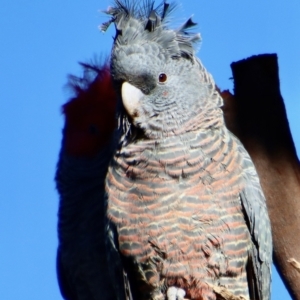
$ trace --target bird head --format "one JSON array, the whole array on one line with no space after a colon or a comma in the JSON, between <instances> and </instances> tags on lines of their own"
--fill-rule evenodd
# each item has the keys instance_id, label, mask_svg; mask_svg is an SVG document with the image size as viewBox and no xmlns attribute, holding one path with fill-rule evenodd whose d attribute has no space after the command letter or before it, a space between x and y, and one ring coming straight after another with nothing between
<instances>
[{"instance_id":1,"label":"bird head","mask_svg":"<svg viewBox=\"0 0 300 300\"><path fill-rule=\"evenodd\" d=\"M144 137L163 137L178 134L183 130L188 131L200 126L202 113L213 107L221 106L220 99L212 100L210 96L214 88L214 83L211 78L195 55L194 44L200 40L200 35L190 33L189 29L196 25L190 18L179 29L169 29L166 19L175 6L164 2L155 9L153 1L144 1L141 5L137 2L121 1L115 1L115 6L108 8L107 13L112 16L111 20L102 25L102 31L106 30L111 23L115 23L116 31L111 57L111 74L125 113L130 125L142 131Z\"/></svg>"},{"instance_id":2,"label":"bird head","mask_svg":"<svg viewBox=\"0 0 300 300\"><path fill-rule=\"evenodd\" d=\"M66 152L70 155L80 157L92 157L98 154L100 150L109 143L112 137L114 129L116 128L116 121L115 114L117 101L111 78L108 64L104 63L103 65L97 66L82 64L84 68L84 77L80 78L73 76L69 76L69 85L75 95L70 101L63 105L62 110L65 117L64 140L64 145Z\"/></svg>"}]
</instances>

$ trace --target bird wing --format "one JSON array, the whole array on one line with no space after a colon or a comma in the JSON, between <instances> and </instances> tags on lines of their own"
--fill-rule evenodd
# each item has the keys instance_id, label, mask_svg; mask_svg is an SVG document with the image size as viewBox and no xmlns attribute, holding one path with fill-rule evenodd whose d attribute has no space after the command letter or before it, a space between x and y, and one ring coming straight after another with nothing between
<instances>
[{"instance_id":1,"label":"bird wing","mask_svg":"<svg viewBox=\"0 0 300 300\"><path fill-rule=\"evenodd\" d=\"M256 170L249 155L240 142L236 139L239 146L239 152L241 152L243 157L243 163L244 177L246 181L246 186L241 192L240 196L246 219L252 238L253 245L250 257L249 274L253 273L253 278L248 277L250 289L251 299L267 300L270 296L270 288L272 257L272 239L270 223L266 204L266 200L262 190Z\"/></svg>"}]
</instances>

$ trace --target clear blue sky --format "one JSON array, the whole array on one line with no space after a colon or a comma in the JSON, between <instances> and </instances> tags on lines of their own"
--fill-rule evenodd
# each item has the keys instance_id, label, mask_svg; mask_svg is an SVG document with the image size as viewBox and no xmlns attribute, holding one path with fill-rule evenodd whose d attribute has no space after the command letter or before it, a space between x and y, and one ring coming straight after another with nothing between
<instances>
[{"instance_id":1,"label":"clear blue sky","mask_svg":"<svg viewBox=\"0 0 300 300\"><path fill-rule=\"evenodd\" d=\"M89 60L95 55L109 54L113 32L113 26L105 35L99 32L97 26L108 18L98 11L104 9L110 4L109 0L86 0L70 1L47 0L39 1L5 0L0 3L0 98L1 104L0 131L0 177L1 187L0 210L0 298L4 300L28 299L33 300L61 299L56 281L55 260L57 241L56 230L58 199L53 180L60 144L63 121L59 107L68 99L68 93L63 88L68 73L81 74L77 62ZM300 154L300 30L300 2L296 0L184 0L178 1L182 3L182 10L176 13L183 19L193 14L203 38L198 55L211 73L220 87L232 89L230 63L256 54L267 53L277 53L279 57L281 87L294 140ZM281 300L290 299L276 273L274 271L272 300Z\"/></svg>"}]
</instances>

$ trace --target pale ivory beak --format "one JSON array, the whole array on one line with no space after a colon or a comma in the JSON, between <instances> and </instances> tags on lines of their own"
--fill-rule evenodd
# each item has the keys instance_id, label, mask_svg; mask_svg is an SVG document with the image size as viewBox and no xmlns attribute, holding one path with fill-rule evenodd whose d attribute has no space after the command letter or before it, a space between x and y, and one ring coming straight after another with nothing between
<instances>
[{"instance_id":1,"label":"pale ivory beak","mask_svg":"<svg viewBox=\"0 0 300 300\"><path fill-rule=\"evenodd\" d=\"M139 89L127 82L124 82L122 85L121 92L123 105L127 112L130 116L134 116L140 105L140 101L141 99L144 95L140 89Z\"/></svg>"}]
</instances>

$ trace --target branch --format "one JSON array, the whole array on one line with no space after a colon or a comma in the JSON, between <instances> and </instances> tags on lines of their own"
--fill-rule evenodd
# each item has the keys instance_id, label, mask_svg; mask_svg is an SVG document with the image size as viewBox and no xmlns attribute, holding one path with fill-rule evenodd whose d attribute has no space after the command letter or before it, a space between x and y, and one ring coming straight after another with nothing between
<instances>
[{"instance_id":1,"label":"branch","mask_svg":"<svg viewBox=\"0 0 300 300\"><path fill-rule=\"evenodd\" d=\"M283 99L280 93L277 59L277 54L266 54L248 58L231 64L234 81L234 97L228 93L223 93L224 103L224 115L228 128L238 136L249 153L257 169L266 198L269 214L271 220L274 250L274 262L292 298L300 300L300 274L297 268L291 268L292 263L288 262L292 256L300 262L300 241L299 237L300 221L300 167L290 130Z\"/></svg>"}]
</instances>

